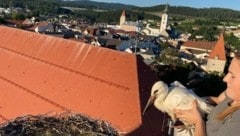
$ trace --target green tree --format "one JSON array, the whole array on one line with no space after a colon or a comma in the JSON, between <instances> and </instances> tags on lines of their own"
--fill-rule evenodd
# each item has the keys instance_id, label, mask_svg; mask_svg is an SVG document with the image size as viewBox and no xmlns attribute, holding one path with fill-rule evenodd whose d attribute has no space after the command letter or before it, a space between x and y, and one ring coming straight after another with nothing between
<instances>
[{"instance_id":1,"label":"green tree","mask_svg":"<svg viewBox=\"0 0 240 136\"><path fill-rule=\"evenodd\" d=\"M6 24L6 22L4 18L0 17L0 24Z\"/></svg>"},{"instance_id":2,"label":"green tree","mask_svg":"<svg viewBox=\"0 0 240 136\"><path fill-rule=\"evenodd\" d=\"M217 27L211 26L207 27L203 27L202 29L204 38L205 39L209 41L215 41L218 39L214 36L217 35L219 34L219 31L215 28Z\"/></svg>"},{"instance_id":3,"label":"green tree","mask_svg":"<svg viewBox=\"0 0 240 136\"><path fill-rule=\"evenodd\" d=\"M235 37L233 33L229 33L231 34L226 34L224 35L225 43L227 46L233 49L239 48L240 46L240 41L236 36Z\"/></svg>"},{"instance_id":4,"label":"green tree","mask_svg":"<svg viewBox=\"0 0 240 136\"><path fill-rule=\"evenodd\" d=\"M161 53L159 58L157 58L157 61L161 62L167 65L172 64L182 63L181 59L178 57L178 50L174 48L168 47L166 48L164 48Z\"/></svg>"},{"instance_id":5,"label":"green tree","mask_svg":"<svg viewBox=\"0 0 240 136\"><path fill-rule=\"evenodd\" d=\"M26 18L24 14L22 13L13 13L12 15L12 19L17 20L24 20Z\"/></svg>"}]
</instances>

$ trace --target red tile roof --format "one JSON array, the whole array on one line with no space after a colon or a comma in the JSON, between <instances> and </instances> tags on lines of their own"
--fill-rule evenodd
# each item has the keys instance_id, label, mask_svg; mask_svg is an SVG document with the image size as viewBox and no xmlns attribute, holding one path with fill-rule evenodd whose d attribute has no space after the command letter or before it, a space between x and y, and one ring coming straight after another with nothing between
<instances>
[{"instance_id":1,"label":"red tile roof","mask_svg":"<svg viewBox=\"0 0 240 136\"><path fill-rule=\"evenodd\" d=\"M216 44L215 45L214 49L212 51L209 55L209 58L214 59L217 57L218 59L222 60L226 60L226 56L224 42L224 38L223 34L221 34Z\"/></svg>"},{"instance_id":2,"label":"red tile roof","mask_svg":"<svg viewBox=\"0 0 240 136\"><path fill-rule=\"evenodd\" d=\"M55 112L60 113L64 111L68 111L80 113L99 119L105 120L113 124L119 131L128 133L130 135L163 135L162 126L163 119L162 114L153 108L149 110L145 116L141 115L147 100L150 94L150 88L157 78L149 68L144 64L140 58L133 55L104 48L96 47L83 43L49 36L7 27L0 26L0 106L0 123L16 117L31 114L41 114L49 112Z\"/></svg>"},{"instance_id":3,"label":"red tile roof","mask_svg":"<svg viewBox=\"0 0 240 136\"><path fill-rule=\"evenodd\" d=\"M11 24L15 24L18 25L23 24L21 23L25 20L16 20L10 19L6 19L7 22Z\"/></svg>"},{"instance_id":4,"label":"red tile roof","mask_svg":"<svg viewBox=\"0 0 240 136\"><path fill-rule=\"evenodd\" d=\"M185 42L182 46L194 48L199 48L207 50L212 50L213 49L215 44L216 44L216 42L202 41L189 41Z\"/></svg>"}]
</instances>

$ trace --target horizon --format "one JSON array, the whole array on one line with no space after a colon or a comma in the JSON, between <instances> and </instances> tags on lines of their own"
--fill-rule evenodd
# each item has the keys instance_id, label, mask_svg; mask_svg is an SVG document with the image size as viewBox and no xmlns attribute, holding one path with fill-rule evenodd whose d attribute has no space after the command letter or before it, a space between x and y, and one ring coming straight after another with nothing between
<instances>
[{"instance_id":1,"label":"horizon","mask_svg":"<svg viewBox=\"0 0 240 136\"><path fill-rule=\"evenodd\" d=\"M237 5L240 5L240 1L238 0L233 0L230 2L226 0L189 0L161 0L163 1L155 0L150 0L152 1L146 0L109 0L90 0L92 1L99 2L114 3L118 3L128 5L132 5L140 7L148 7L155 6L159 5L168 4L171 6L180 6L196 8L222 8L235 10L240 11L240 7Z\"/></svg>"}]
</instances>

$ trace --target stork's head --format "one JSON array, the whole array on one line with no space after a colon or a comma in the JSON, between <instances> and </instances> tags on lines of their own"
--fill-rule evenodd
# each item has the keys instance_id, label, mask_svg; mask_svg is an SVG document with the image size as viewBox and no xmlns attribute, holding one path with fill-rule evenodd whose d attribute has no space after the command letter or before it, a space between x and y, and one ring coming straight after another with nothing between
<instances>
[{"instance_id":1,"label":"stork's head","mask_svg":"<svg viewBox=\"0 0 240 136\"><path fill-rule=\"evenodd\" d=\"M151 96L150 96L146 105L144 109L143 114L143 116L145 112L150 105L156 102L159 103L163 102L166 97L168 93L168 85L162 81L157 81L152 87L151 92Z\"/></svg>"}]
</instances>

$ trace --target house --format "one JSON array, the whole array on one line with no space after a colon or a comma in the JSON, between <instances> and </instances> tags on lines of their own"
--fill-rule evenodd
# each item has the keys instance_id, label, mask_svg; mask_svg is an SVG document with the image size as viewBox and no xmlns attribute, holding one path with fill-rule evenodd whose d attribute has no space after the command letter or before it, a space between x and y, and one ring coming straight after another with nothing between
<instances>
[{"instance_id":1,"label":"house","mask_svg":"<svg viewBox=\"0 0 240 136\"><path fill-rule=\"evenodd\" d=\"M117 45L118 46L123 42L121 40L112 38L102 39L104 38L99 38L99 41L103 44L100 44L104 47L105 47L116 50L117 49ZM104 42L105 40L105 44Z\"/></svg>"},{"instance_id":2,"label":"house","mask_svg":"<svg viewBox=\"0 0 240 136\"><path fill-rule=\"evenodd\" d=\"M91 36L95 36L98 29L93 27L87 27L83 29L82 33L85 35Z\"/></svg>"},{"instance_id":3,"label":"house","mask_svg":"<svg viewBox=\"0 0 240 136\"><path fill-rule=\"evenodd\" d=\"M201 59L206 59L206 54L209 54L213 49L216 43L217 42L201 41L186 41L185 43L180 46L180 53L184 55L182 56L190 56L190 58L194 56L195 57Z\"/></svg>"},{"instance_id":4,"label":"house","mask_svg":"<svg viewBox=\"0 0 240 136\"><path fill-rule=\"evenodd\" d=\"M199 41L188 41L181 45L180 50L181 55L185 57L186 58L190 59L193 57L200 59L204 62L206 62L206 64L202 64L207 66L202 66L203 69L209 72L211 72L216 71L220 73L224 72L224 70L226 62L226 55L224 43L224 40L223 33L219 38L217 42Z\"/></svg>"},{"instance_id":5,"label":"house","mask_svg":"<svg viewBox=\"0 0 240 136\"><path fill-rule=\"evenodd\" d=\"M25 19L22 23L22 25L26 28L32 27L34 24L34 22L33 21L29 19Z\"/></svg>"},{"instance_id":6,"label":"house","mask_svg":"<svg viewBox=\"0 0 240 136\"><path fill-rule=\"evenodd\" d=\"M53 32L54 31L52 23L49 23L45 21L41 22L38 22L35 27L34 30L34 31L38 33L47 32Z\"/></svg>"},{"instance_id":7,"label":"house","mask_svg":"<svg viewBox=\"0 0 240 136\"><path fill-rule=\"evenodd\" d=\"M165 123L168 117L162 113L153 108L147 112L144 117L142 114L145 105L150 94L150 90L152 86L158 79L148 66L144 64L141 58L135 55L100 47L90 46L86 43L69 40L8 27L0 26L0 43L5 43L0 46L0 116L0 122L3 123L13 119L19 116L46 114L59 114L69 112L83 114L95 119L100 119L108 122L122 134L132 136L145 136L150 134L153 136L166 135L167 128Z\"/></svg>"},{"instance_id":8,"label":"house","mask_svg":"<svg viewBox=\"0 0 240 136\"><path fill-rule=\"evenodd\" d=\"M150 24L148 24L145 26L147 27L142 30L141 29L141 33L146 34L144 35L155 36L159 36L160 35L160 31L159 28L152 28L151 29Z\"/></svg>"},{"instance_id":9,"label":"house","mask_svg":"<svg viewBox=\"0 0 240 136\"><path fill-rule=\"evenodd\" d=\"M127 49L131 49L127 51L130 53L136 53L136 50L138 54L140 54L148 51L149 50L153 50L149 52L152 52L153 54L151 55L157 56L155 55L159 55L160 51L160 48L156 45L152 43L149 41L140 41L133 39L131 39L127 41L123 41L117 48L117 50L121 51L125 51Z\"/></svg>"},{"instance_id":10,"label":"house","mask_svg":"<svg viewBox=\"0 0 240 136\"><path fill-rule=\"evenodd\" d=\"M17 27L22 26L22 22L25 20L16 20L10 19L6 19L7 25L8 26L13 27Z\"/></svg>"}]
</instances>

